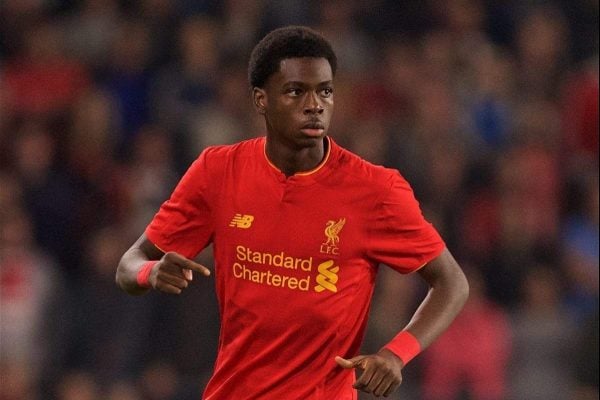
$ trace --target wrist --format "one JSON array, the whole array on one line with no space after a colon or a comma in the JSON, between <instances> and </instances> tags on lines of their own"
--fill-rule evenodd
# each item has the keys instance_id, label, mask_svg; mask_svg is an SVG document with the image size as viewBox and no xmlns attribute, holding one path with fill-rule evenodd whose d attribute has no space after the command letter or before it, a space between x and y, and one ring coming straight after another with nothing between
<instances>
[{"instance_id":1,"label":"wrist","mask_svg":"<svg viewBox=\"0 0 600 400\"><path fill-rule=\"evenodd\" d=\"M136 279L138 286L144 288L152 288L149 280L152 269L158 261L156 260L152 260L143 264L137 274Z\"/></svg>"},{"instance_id":2,"label":"wrist","mask_svg":"<svg viewBox=\"0 0 600 400\"><path fill-rule=\"evenodd\" d=\"M404 363L401 358L394 353L386 347L384 345L377 353L377 355L381 356L388 360L389 360L397 365L400 370L402 370L405 364Z\"/></svg>"},{"instance_id":3,"label":"wrist","mask_svg":"<svg viewBox=\"0 0 600 400\"><path fill-rule=\"evenodd\" d=\"M400 358L404 367L416 356L421 352L421 346L416 337L406 330L402 331L387 344L383 347L390 351Z\"/></svg>"}]
</instances>

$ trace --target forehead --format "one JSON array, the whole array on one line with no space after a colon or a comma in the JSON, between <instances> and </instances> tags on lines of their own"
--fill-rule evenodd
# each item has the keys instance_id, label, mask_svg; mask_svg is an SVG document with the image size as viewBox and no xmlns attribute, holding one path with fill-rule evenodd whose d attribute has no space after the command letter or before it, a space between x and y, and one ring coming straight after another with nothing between
<instances>
[{"instance_id":1,"label":"forehead","mask_svg":"<svg viewBox=\"0 0 600 400\"><path fill-rule=\"evenodd\" d=\"M279 71L272 75L271 79L272 83L277 85L289 82L303 82L309 84L318 84L324 82L331 81L333 77L331 66L326 58L321 58L304 57L300 58L289 58L281 61Z\"/></svg>"}]
</instances>

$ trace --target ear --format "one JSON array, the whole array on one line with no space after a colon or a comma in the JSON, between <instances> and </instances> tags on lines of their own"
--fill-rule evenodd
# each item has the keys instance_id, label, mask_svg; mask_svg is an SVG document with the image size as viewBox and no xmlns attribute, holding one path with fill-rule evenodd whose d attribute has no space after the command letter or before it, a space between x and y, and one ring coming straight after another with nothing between
<instances>
[{"instance_id":1,"label":"ear","mask_svg":"<svg viewBox=\"0 0 600 400\"><path fill-rule=\"evenodd\" d=\"M254 87L253 90L253 101L256 109L259 114L264 115L266 111L267 103L267 95L264 89L256 87Z\"/></svg>"}]
</instances>

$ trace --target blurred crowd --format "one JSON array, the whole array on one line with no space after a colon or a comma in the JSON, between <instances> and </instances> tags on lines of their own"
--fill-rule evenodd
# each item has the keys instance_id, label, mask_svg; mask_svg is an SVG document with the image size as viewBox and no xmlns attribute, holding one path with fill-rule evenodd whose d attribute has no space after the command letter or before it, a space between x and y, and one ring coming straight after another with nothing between
<instances>
[{"instance_id":1,"label":"blurred crowd","mask_svg":"<svg viewBox=\"0 0 600 400\"><path fill-rule=\"evenodd\" d=\"M336 109L330 134L337 142L373 162L399 169L412 185L427 218L435 224L471 281L471 296L462 314L443 336L404 371L404 383L396 397L409 400L594 399L598 397L599 194L598 189L598 0L473 0L254 0L1 0L0 5L0 400L196 400L212 370L218 338L218 314L212 279L199 279L180 297L154 293L141 297L127 297L113 282L121 253L138 237L192 160L208 145L229 143L265 134L263 123L252 109L245 69L251 48L269 30L287 24L306 24L322 32L334 45L340 65L335 84ZM363 351L376 351L406 323L427 290L416 276L401 276L381 266ZM197 258L212 267L210 248Z\"/></svg>"}]
</instances>

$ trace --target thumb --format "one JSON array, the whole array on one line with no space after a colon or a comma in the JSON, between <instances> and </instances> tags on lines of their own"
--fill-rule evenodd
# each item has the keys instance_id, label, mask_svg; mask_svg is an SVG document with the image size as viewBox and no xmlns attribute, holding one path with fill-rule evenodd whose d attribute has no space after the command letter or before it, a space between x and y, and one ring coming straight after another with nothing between
<instances>
[{"instance_id":1,"label":"thumb","mask_svg":"<svg viewBox=\"0 0 600 400\"><path fill-rule=\"evenodd\" d=\"M340 366L345 369L350 369L354 368L359 367L361 362L365 357L366 356L358 356L350 359L346 359L336 355L335 359L336 363Z\"/></svg>"}]
</instances>

